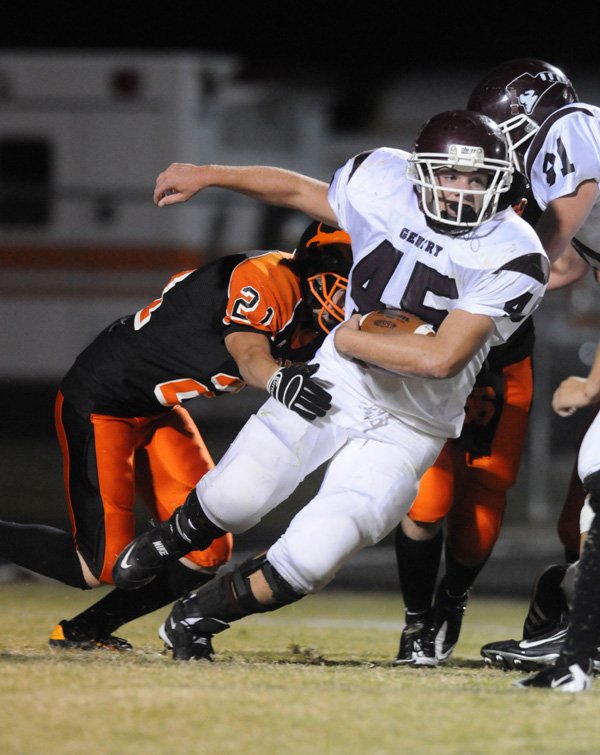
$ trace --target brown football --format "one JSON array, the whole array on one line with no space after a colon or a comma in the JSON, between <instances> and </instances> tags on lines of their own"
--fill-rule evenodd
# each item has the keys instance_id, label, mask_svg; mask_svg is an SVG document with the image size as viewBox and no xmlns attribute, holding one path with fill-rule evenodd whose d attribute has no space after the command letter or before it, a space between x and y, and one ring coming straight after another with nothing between
<instances>
[{"instance_id":1,"label":"brown football","mask_svg":"<svg viewBox=\"0 0 600 755\"><path fill-rule=\"evenodd\" d=\"M370 312L362 316L360 320L360 330L371 333L393 334L394 333L408 333L433 336L435 332L432 326L417 316L404 310L390 308L382 310Z\"/></svg>"}]
</instances>

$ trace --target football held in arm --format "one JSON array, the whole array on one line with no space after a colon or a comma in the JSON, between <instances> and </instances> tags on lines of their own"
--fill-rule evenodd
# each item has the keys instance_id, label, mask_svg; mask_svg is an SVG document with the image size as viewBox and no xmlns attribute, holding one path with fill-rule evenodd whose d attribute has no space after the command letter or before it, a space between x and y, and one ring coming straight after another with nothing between
<instances>
[{"instance_id":1,"label":"football held in arm","mask_svg":"<svg viewBox=\"0 0 600 755\"><path fill-rule=\"evenodd\" d=\"M370 333L393 334L405 333L432 336L436 335L433 326L412 313L399 309L388 308L371 312L366 314L361 317L359 325L361 330Z\"/></svg>"}]
</instances>

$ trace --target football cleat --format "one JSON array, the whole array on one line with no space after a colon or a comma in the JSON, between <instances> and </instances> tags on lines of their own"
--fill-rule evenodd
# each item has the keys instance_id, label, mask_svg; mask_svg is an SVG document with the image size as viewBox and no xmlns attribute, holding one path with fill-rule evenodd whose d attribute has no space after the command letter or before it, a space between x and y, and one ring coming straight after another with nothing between
<instances>
[{"instance_id":1,"label":"football cleat","mask_svg":"<svg viewBox=\"0 0 600 755\"><path fill-rule=\"evenodd\" d=\"M393 665L434 666L438 665L435 649L435 637L431 611L414 614L406 613L406 624L401 635L399 649L396 659L393 661Z\"/></svg>"},{"instance_id":2,"label":"football cleat","mask_svg":"<svg viewBox=\"0 0 600 755\"><path fill-rule=\"evenodd\" d=\"M124 651L132 650L132 646L127 640L112 635L96 636L91 632L82 632L76 629L73 623L67 620L62 620L53 630L49 639L49 643L50 647L62 649L93 650Z\"/></svg>"},{"instance_id":3,"label":"football cleat","mask_svg":"<svg viewBox=\"0 0 600 755\"><path fill-rule=\"evenodd\" d=\"M557 659L563 646L567 630L567 623L563 622L559 628L537 637L519 641L514 639L490 643L483 646L480 652L486 664L496 666L506 670L537 671L553 664ZM600 649L599 647L593 662L593 668L596 672L600 672Z\"/></svg>"},{"instance_id":4,"label":"football cleat","mask_svg":"<svg viewBox=\"0 0 600 755\"><path fill-rule=\"evenodd\" d=\"M531 639L524 639L520 641L512 639L490 643L483 646L480 651L486 665L494 665L506 670L515 670L530 671L539 670L552 664L556 661L563 645L567 629L565 623L559 629Z\"/></svg>"},{"instance_id":5,"label":"football cleat","mask_svg":"<svg viewBox=\"0 0 600 755\"><path fill-rule=\"evenodd\" d=\"M163 641L167 649L172 650L174 660L201 660L214 661L214 651L212 645L212 636L230 627L226 621L210 618L204 618L199 614L194 600L197 595L192 592L175 603L169 616L159 629L159 636Z\"/></svg>"},{"instance_id":6,"label":"football cleat","mask_svg":"<svg viewBox=\"0 0 600 755\"><path fill-rule=\"evenodd\" d=\"M582 692L591 689L592 683L592 664L591 661L586 671L577 664L566 666L558 664L542 670L536 674L527 678L514 682L515 686L531 688L546 688L571 693Z\"/></svg>"},{"instance_id":7,"label":"football cleat","mask_svg":"<svg viewBox=\"0 0 600 755\"><path fill-rule=\"evenodd\" d=\"M448 594L446 590L442 588L437 591L433 607L433 622L435 638L435 654L438 662L443 663L450 657L459 639L462 622L469 596L468 592L458 597L454 597Z\"/></svg>"},{"instance_id":8,"label":"football cleat","mask_svg":"<svg viewBox=\"0 0 600 755\"><path fill-rule=\"evenodd\" d=\"M167 520L149 531L138 536L121 552L114 565L112 575L115 586L125 590L137 589L151 582L165 567L167 563L183 556L190 550L190 544L181 545L181 540L175 531L171 520Z\"/></svg>"},{"instance_id":9,"label":"football cleat","mask_svg":"<svg viewBox=\"0 0 600 755\"><path fill-rule=\"evenodd\" d=\"M163 641L166 649L171 650L173 654L173 660L206 660L212 662L214 659L214 651L212 645L212 636L203 634L198 635L194 635L188 631L169 617L160 627L158 632L159 636Z\"/></svg>"},{"instance_id":10,"label":"football cleat","mask_svg":"<svg viewBox=\"0 0 600 755\"><path fill-rule=\"evenodd\" d=\"M545 568L538 576L534 585L527 615L524 622L523 633L523 639L531 639L558 630L565 618L568 611L567 601L561 588L561 584L568 566L560 565L552 565Z\"/></svg>"}]
</instances>

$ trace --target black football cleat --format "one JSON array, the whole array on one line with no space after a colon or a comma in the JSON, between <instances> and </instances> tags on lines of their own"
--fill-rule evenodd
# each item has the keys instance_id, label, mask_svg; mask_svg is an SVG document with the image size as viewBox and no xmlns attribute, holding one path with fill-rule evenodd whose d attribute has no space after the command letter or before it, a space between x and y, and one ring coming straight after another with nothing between
<instances>
[{"instance_id":1,"label":"black football cleat","mask_svg":"<svg viewBox=\"0 0 600 755\"><path fill-rule=\"evenodd\" d=\"M549 632L544 635L531 639L516 640L512 639L490 643L483 646L480 652L486 664L496 666L506 670L537 671L553 664L557 659L562 648L568 627L564 624L559 629Z\"/></svg>"},{"instance_id":2,"label":"black football cleat","mask_svg":"<svg viewBox=\"0 0 600 755\"><path fill-rule=\"evenodd\" d=\"M73 623L67 620L62 620L53 630L49 639L49 645L53 648L65 650L104 650L121 652L132 650L132 646L127 640L111 635L97 635L93 632L83 632L77 629Z\"/></svg>"},{"instance_id":3,"label":"black football cleat","mask_svg":"<svg viewBox=\"0 0 600 755\"><path fill-rule=\"evenodd\" d=\"M548 668L542 670L532 676L526 678L515 682L515 686L527 688L545 688L555 690L562 692L574 693L586 691L590 690L592 685L592 662L586 670L577 664L566 666L559 663Z\"/></svg>"},{"instance_id":4,"label":"black football cleat","mask_svg":"<svg viewBox=\"0 0 600 755\"><path fill-rule=\"evenodd\" d=\"M431 611L414 614L406 613L406 624L401 635L399 649L396 659L393 661L393 665L432 666L438 666L435 650L435 637Z\"/></svg>"},{"instance_id":5,"label":"black football cleat","mask_svg":"<svg viewBox=\"0 0 600 755\"><path fill-rule=\"evenodd\" d=\"M214 661L214 651L212 645L212 636L229 628L229 623L212 618L204 618L198 612L195 606L195 592L188 595L175 603L169 616L159 629L159 636L164 642L167 649L172 650L174 660L199 660Z\"/></svg>"},{"instance_id":6,"label":"black football cleat","mask_svg":"<svg viewBox=\"0 0 600 755\"><path fill-rule=\"evenodd\" d=\"M184 627L178 624L169 616L166 621L159 627L159 636L163 641L166 648L172 651L173 656L173 660L205 660L211 662L214 660L214 651L212 645L212 636L203 634L194 635Z\"/></svg>"},{"instance_id":7,"label":"black football cleat","mask_svg":"<svg viewBox=\"0 0 600 755\"><path fill-rule=\"evenodd\" d=\"M538 671L551 665L556 662L563 646L567 630L567 625L564 621L559 628L532 639L498 641L484 645L480 652L486 664L492 666L496 666L505 670ZM593 670L600 673L600 649L599 647L593 662Z\"/></svg>"},{"instance_id":8,"label":"black football cleat","mask_svg":"<svg viewBox=\"0 0 600 755\"><path fill-rule=\"evenodd\" d=\"M448 660L458 642L463 619L469 596L469 592L457 597L450 596L445 589L438 589L433 606L433 621L435 640L435 652L438 662L442 663Z\"/></svg>"}]
</instances>

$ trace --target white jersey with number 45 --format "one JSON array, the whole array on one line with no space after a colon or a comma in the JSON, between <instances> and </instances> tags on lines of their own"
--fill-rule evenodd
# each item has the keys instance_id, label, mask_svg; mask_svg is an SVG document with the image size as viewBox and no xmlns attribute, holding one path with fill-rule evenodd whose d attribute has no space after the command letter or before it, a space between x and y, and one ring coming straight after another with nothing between
<instances>
[{"instance_id":1,"label":"white jersey with number 45","mask_svg":"<svg viewBox=\"0 0 600 755\"><path fill-rule=\"evenodd\" d=\"M341 226L351 236L354 261L349 280L346 304L347 317L354 312L365 313L386 306L407 309L437 327L451 310L457 309L492 317L496 326L493 335L458 376L441 380L399 375L363 366L341 357L336 351L331 337L327 339L316 358L325 370L317 375L325 377L333 362L335 377L333 389L334 405L346 406L346 396L370 403L416 428L436 436L457 437L462 427L465 403L490 347L505 341L537 307L546 287L549 264L537 235L510 207L500 212L494 218L464 235L453 236L437 232L427 224L412 184L406 177L408 153L397 149L382 148L354 157L334 175L329 192L329 201Z\"/></svg>"}]
</instances>

